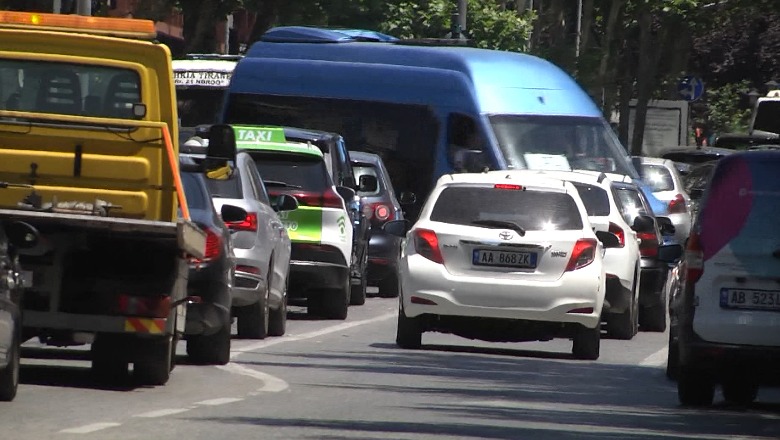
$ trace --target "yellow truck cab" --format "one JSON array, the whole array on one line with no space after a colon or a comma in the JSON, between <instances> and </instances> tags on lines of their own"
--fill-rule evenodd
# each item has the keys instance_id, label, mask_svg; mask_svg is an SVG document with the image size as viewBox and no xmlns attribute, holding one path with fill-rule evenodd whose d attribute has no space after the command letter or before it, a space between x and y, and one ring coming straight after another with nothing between
<instances>
[{"instance_id":1,"label":"yellow truck cab","mask_svg":"<svg viewBox=\"0 0 780 440\"><path fill-rule=\"evenodd\" d=\"M178 171L177 112L170 51L165 45L154 43L154 22L144 20L0 11L0 219L3 223L29 226L35 235L21 255L27 289L22 302L23 339L37 337L45 344L60 346L91 344L93 372L109 378L126 374L132 362L134 375L141 383L161 385L167 382L177 341L183 330L187 300L198 301L186 296L187 258L203 256L206 235L190 221Z\"/></svg>"}]
</instances>

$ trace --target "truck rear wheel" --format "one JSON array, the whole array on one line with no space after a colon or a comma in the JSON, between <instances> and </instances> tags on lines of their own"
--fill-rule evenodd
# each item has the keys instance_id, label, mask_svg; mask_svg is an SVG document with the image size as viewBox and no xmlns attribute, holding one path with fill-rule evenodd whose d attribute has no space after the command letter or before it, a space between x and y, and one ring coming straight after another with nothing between
<instances>
[{"instance_id":1,"label":"truck rear wheel","mask_svg":"<svg viewBox=\"0 0 780 440\"><path fill-rule=\"evenodd\" d=\"M164 338L145 341L141 344L142 357L134 362L133 375L137 382L144 385L164 385L169 379L172 366L173 336L168 336Z\"/></svg>"},{"instance_id":2,"label":"truck rear wheel","mask_svg":"<svg viewBox=\"0 0 780 440\"><path fill-rule=\"evenodd\" d=\"M120 351L119 347L123 346L119 340L105 335L99 335L91 347L91 352L92 360L91 369L93 374L97 380L106 383L116 383L121 382L127 378L128 372L128 360Z\"/></svg>"}]
</instances>

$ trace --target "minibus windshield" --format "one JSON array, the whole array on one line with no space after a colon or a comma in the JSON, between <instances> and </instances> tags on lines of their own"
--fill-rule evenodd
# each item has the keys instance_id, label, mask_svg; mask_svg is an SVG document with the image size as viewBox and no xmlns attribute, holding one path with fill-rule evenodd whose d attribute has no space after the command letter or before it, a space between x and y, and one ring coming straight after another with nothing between
<instances>
[{"instance_id":1,"label":"minibus windshield","mask_svg":"<svg viewBox=\"0 0 780 440\"><path fill-rule=\"evenodd\" d=\"M625 175L635 178L639 177L629 160L628 155L609 126L601 118L572 116L524 115L490 115L489 119L500 148L509 168L576 170L588 170Z\"/></svg>"}]
</instances>

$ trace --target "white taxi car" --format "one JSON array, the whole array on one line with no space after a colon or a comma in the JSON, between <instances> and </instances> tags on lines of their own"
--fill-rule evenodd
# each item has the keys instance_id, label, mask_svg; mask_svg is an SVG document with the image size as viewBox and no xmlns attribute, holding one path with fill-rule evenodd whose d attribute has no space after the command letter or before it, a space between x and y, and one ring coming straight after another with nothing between
<instances>
[{"instance_id":1,"label":"white taxi car","mask_svg":"<svg viewBox=\"0 0 780 440\"><path fill-rule=\"evenodd\" d=\"M541 175L504 173L491 173L446 175L440 178L423 208L417 222L409 229L406 221L392 221L383 226L386 232L406 236L399 269L401 290L396 343L402 348L420 348L423 332L445 332L469 338L500 342L548 340L558 337L573 338L573 355L581 359L598 359L600 347L600 321L605 292L605 272L602 260L604 247L618 246L618 238L605 231L594 232L581 199L575 187L569 182Z\"/></svg>"}]
</instances>

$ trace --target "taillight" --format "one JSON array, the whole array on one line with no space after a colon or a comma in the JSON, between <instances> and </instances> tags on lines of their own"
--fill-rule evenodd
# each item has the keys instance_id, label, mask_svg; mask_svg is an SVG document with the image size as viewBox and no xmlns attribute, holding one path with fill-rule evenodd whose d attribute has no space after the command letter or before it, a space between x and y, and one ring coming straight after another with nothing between
<instances>
[{"instance_id":1,"label":"taillight","mask_svg":"<svg viewBox=\"0 0 780 440\"><path fill-rule=\"evenodd\" d=\"M572 271L586 266L593 262L595 258L597 243L596 239L579 239L575 244L572 251L570 259L566 267L565 271Z\"/></svg>"},{"instance_id":2,"label":"taillight","mask_svg":"<svg viewBox=\"0 0 780 440\"><path fill-rule=\"evenodd\" d=\"M657 236L655 232L638 232L636 237L640 239L639 249L641 257L656 257L658 253L659 241Z\"/></svg>"},{"instance_id":3,"label":"taillight","mask_svg":"<svg viewBox=\"0 0 780 440\"><path fill-rule=\"evenodd\" d=\"M327 208L337 208L342 209L344 201L332 188L328 188L323 192L315 192L311 191L301 192L297 192L292 194L297 200L300 206L311 206Z\"/></svg>"},{"instance_id":4,"label":"taillight","mask_svg":"<svg viewBox=\"0 0 780 440\"><path fill-rule=\"evenodd\" d=\"M414 231L414 245L418 254L438 264L443 264L443 257L439 248L438 239L434 231L425 229L418 229Z\"/></svg>"},{"instance_id":5,"label":"taillight","mask_svg":"<svg viewBox=\"0 0 780 440\"><path fill-rule=\"evenodd\" d=\"M201 259L193 258L190 262L194 264L209 262L219 257L221 253L222 241L220 234L210 228L204 228L207 235L204 257Z\"/></svg>"},{"instance_id":6,"label":"taillight","mask_svg":"<svg viewBox=\"0 0 780 440\"><path fill-rule=\"evenodd\" d=\"M114 312L126 316L136 316L160 318L165 318L169 315L171 307L171 297L166 295L152 296L141 296L125 294L119 294L116 298L116 303Z\"/></svg>"},{"instance_id":7,"label":"taillight","mask_svg":"<svg viewBox=\"0 0 780 440\"><path fill-rule=\"evenodd\" d=\"M703 274L703 263L704 259L703 250L700 244L699 234L692 232L689 237L687 247L685 254L686 278L686 282L692 284L696 283L701 277Z\"/></svg>"},{"instance_id":8,"label":"taillight","mask_svg":"<svg viewBox=\"0 0 780 440\"><path fill-rule=\"evenodd\" d=\"M621 227L614 223L610 222L608 232L612 233L612 234L616 235L619 241L619 247L624 247L625 243L625 232Z\"/></svg>"},{"instance_id":9,"label":"taillight","mask_svg":"<svg viewBox=\"0 0 780 440\"><path fill-rule=\"evenodd\" d=\"M240 221L232 222L227 222L225 223L228 228L232 230L241 231L249 231L253 232L257 231L258 223L258 218L257 214L252 212L248 212L244 220Z\"/></svg>"},{"instance_id":10,"label":"taillight","mask_svg":"<svg viewBox=\"0 0 780 440\"><path fill-rule=\"evenodd\" d=\"M671 200L668 205L668 213L673 214L683 213L687 212L687 208L685 200L681 194L677 194L674 199Z\"/></svg>"},{"instance_id":11,"label":"taillight","mask_svg":"<svg viewBox=\"0 0 780 440\"><path fill-rule=\"evenodd\" d=\"M393 216L393 211L385 204L378 203L372 205L372 210L374 218L381 221L391 220Z\"/></svg>"}]
</instances>

